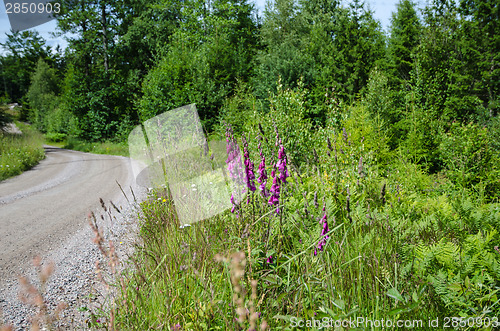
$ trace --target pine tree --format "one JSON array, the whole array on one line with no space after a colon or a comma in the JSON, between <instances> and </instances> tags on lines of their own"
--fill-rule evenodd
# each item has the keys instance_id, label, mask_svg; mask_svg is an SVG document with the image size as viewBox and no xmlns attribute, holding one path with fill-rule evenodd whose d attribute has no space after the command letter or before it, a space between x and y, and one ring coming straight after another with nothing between
<instances>
[{"instance_id":1,"label":"pine tree","mask_svg":"<svg viewBox=\"0 0 500 331\"><path fill-rule=\"evenodd\" d=\"M348 15L341 16L338 22L334 37L334 50L335 54L334 58L338 68L338 73L334 74L335 79L342 84L339 93L346 98L354 98L367 84L370 71L378 64L383 62L385 51L385 40L382 32L380 23L373 18L373 12L365 8L365 3L361 0L354 0L350 5Z\"/></svg>"},{"instance_id":2,"label":"pine tree","mask_svg":"<svg viewBox=\"0 0 500 331\"><path fill-rule=\"evenodd\" d=\"M462 21L461 28L461 32L462 36L460 44L460 62L464 75L468 75L466 83L468 87L463 89L463 95L473 95L480 99L484 107L489 109L488 116L494 116L500 109L500 101L498 96L500 91L500 14L498 1L490 0L483 1L461 0L459 9Z\"/></svg>"}]
</instances>

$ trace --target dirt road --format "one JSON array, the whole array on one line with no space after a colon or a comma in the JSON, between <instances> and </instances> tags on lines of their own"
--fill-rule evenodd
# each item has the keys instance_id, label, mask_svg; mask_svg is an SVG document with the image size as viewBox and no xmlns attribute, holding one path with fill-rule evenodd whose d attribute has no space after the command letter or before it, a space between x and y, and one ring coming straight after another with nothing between
<instances>
[{"instance_id":1,"label":"dirt road","mask_svg":"<svg viewBox=\"0 0 500 331\"><path fill-rule=\"evenodd\" d=\"M128 159L123 157L90 154L50 147L46 146L46 159L34 168L16 177L0 182L0 286L3 281L24 273L31 265L32 258L37 255L43 256L62 243L68 237L83 227L88 226L87 217L90 211L99 209L99 197L107 202L111 200L119 205L124 199L117 182L126 190L133 181Z\"/></svg>"}]
</instances>

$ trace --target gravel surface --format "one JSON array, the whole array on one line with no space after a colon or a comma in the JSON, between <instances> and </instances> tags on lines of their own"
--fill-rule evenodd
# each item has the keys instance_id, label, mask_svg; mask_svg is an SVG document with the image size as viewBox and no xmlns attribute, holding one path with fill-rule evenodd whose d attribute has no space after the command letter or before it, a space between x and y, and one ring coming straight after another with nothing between
<instances>
[{"instance_id":1,"label":"gravel surface","mask_svg":"<svg viewBox=\"0 0 500 331\"><path fill-rule=\"evenodd\" d=\"M121 261L126 261L126 256L132 252L132 246L137 228L138 207L130 192L131 188L139 200L144 198L145 192L132 185L131 172L120 168L128 163L127 158L95 155L54 149L52 157L47 157L34 172L39 171L45 176L40 177L28 172L0 184L0 229L3 236L7 235L0 245L0 308L2 316L0 326L4 323L13 326L14 330L28 330L32 319L38 312L38 307L21 302L19 295L23 287L19 283L16 270L26 277L35 287L40 288L39 275L31 260L37 251L40 251L42 267L54 262L54 271L49 278L43 291L43 298L49 312L53 312L59 303L63 302L67 305L54 325L62 330L88 329L90 312L96 313L102 302L106 302L107 291L96 275L96 260L105 267L106 263L93 240L95 235L88 224L90 211L94 212L106 242L112 240ZM94 188L92 192L87 192L85 182L95 180L100 182L99 189ZM115 181L120 179L130 204L126 199ZM65 205L68 210L74 210L74 213L60 213L61 205ZM28 209L22 204L27 200L34 206ZM107 212L102 208L99 197L103 197ZM46 227L40 227L39 220L48 223ZM112 207L109 201L114 202L119 212ZM98 177L103 171L108 179ZM72 190L81 193L75 195L69 194ZM15 204L20 204L15 209L11 206ZM47 203L46 198L54 203ZM37 209L43 210L39 215ZM104 190L100 188L111 186Z\"/></svg>"}]
</instances>

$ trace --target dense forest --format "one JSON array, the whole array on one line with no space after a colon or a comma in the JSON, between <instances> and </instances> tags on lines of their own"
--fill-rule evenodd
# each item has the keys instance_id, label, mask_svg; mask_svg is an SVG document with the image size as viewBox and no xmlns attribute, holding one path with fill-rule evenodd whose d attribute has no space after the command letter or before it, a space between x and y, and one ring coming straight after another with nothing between
<instances>
[{"instance_id":1,"label":"dense forest","mask_svg":"<svg viewBox=\"0 0 500 331\"><path fill-rule=\"evenodd\" d=\"M42 131L50 134L69 135L92 141L112 139L121 141L136 124L157 114L190 103L196 103L206 130L213 131L222 115L239 117L238 111L248 109L247 99L256 98L260 112L269 108L269 96L277 91L278 83L284 88L301 89L305 94L306 118L316 125L324 125L327 111L337 103L350 105L364 101L372 115L379 117L388 133L391 149L403 145L411 146L417 158L427 163L434 172L441 167L436 150L438 134L451 131L453 123L475 123L480 126L491 125L498 111L500 33L498 25L498 5L496 1L432 1L420 11L412 1L401 1L392 15L389 33L385 33L365 2L357 0L343 6L339 1L324 0L302 1L288 0L268 1L262 18L250 1L159 0L155 1L64 1L64 11L57 17L58 33L70 33L69 45L65 50L51 49L35 31L11 32L3 46L6 51L1 58L4 101L17 102L25 106L24 117Z\"/></svg>"}]
</instances>

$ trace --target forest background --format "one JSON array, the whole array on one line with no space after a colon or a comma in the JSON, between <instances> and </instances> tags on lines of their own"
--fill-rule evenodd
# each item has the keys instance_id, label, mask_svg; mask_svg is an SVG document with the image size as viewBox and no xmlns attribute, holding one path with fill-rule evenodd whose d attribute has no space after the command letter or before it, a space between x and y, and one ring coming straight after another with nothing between
<instances>
[{"instance_id":1,"label":"forest background","mask_svg":"<svg viewBox=\"0 0 500 331\"><path fill-rule=\"evenodd\" d=\"M11 32L3 46L6 51L0 59L2 67L3 100L23 104L23 117L54 138L71 136L90 141L112 140L123 141L131 129L140 122L162 112L190 103L196 103L205 128L211 133L220 121L220 115L234 109L238 100L253 95L259 102L260 111L269 106L268 97L277 90L279 78L283 88L301 89L306 92L307 118L315 125L324 125L332 99L350 106L362 100L368 102L370 112L384 121L392 149L405 142L436 172L440 167L435 150L437 133L450 130L452 122L488 124L498 112L498 8L495 2L454 1L433 1L419 12L412 2L399 2L386 36L363 1L355 1L345 4L335 1L278 1L269 3L262 18L258 18L255 5L246 1L162 1L154 2L73 1L64 3L64 11L57 17L58 31L72 33L65 51L51 49L35 31Z\"/></svg>"}]
</instances>

